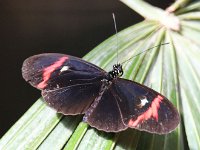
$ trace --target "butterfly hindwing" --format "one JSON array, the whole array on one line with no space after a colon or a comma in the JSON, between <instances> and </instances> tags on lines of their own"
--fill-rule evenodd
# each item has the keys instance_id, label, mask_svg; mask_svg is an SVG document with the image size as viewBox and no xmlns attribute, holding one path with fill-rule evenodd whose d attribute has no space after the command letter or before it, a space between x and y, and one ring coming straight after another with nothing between
<instances>
[{"instance_id":1,"label":"butterfly hindwing","mask_svg":"<svg viewBox=\"0 0 200 150\"><path fill-rule=\"evenodd\" d=\"M118 96L117 101L123 117L123 121L125 125L131 128L135 128L139 130L143 130L148 132L160 134L165 134L170 132L175 129L179 122L179 115L177 111L170 101L165 97L157 92L145 86L135 82L124 79L119 78L113 82L113 88L114 92L118 94Z\"/></svg>"},{"instance_id":2,"label":"butterfly hindwing","mask_svg":"<svg viewBox=\"0 0 200 150\"><path fill-rule=\"evenodd\" d=\"M48 89L42 90L42 95L45 100L48 104L48 105L56 110L61 113L66 115L70 115L83 114L89 108L91 104L94 100L98 94L101 84L100 82L96 81L92 81L89 83L77 84L70 86L68 86L51 90Z\"/></svg>"},{"instance_id":3,"label":"butterfly hindwing","mask_svg":"<svg viewBox=\"0 0 200 150\"><path fill-rule=\"evenodd\" d=\"M112 85L108 88L106 85L104 89L104 82L101 87L101 89L98 96L95 100L91 106L86 112L83 120L86 122L91 126L97 128L98 130L102 130L108 132L118 132L126 129L127 128L128 128L123 122L121 113L117 103L116 97L116 93L113 93L112 90Z\"/></svg>"}]
</instances>

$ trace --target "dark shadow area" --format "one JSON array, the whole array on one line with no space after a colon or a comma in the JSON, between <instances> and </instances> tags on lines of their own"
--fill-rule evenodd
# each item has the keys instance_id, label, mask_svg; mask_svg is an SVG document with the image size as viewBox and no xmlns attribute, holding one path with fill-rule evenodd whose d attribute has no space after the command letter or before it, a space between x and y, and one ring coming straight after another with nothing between
<instances>
[{"instance_id":1,"label":"dark shadow area","mask_svg":"<svg viewBox=\"0 0 200 150\"><path fill-rule=\"evenodd\" d=\"M72 115L64 116L64 114L61 120L61 122L65 127L66 125L66 129L67 128L71 131L73 132L77 127L80 122L82 121L83 115Z\"/></svg>"},{"instance_id":2,"label":"dark shadow area","mask_svg":"<svg viewBox=\"0 0 200 150\"><path fill-rule=\"evenodd\" d=\"M1 92L0 115L0 137L23 115L26 111L40 96L40 91L32 87L23 80L21 73L21 67L24 60L31 55L48 52L64 53L77 56L82 57L100 43L115 33L112 17L112 12L116 13L117 26L119 31L134 24L143 20L143 18L119 1L111 0L108 1L104 0L98 0L94 1L90 0L83 1L79 0L57 1L49 0L51 1L23 0L12 0L8 1L0 1L0 26L1 70ZM158 2L154 0L153 5L165 7L172 1Z\"/></svg>"}]
</instances>

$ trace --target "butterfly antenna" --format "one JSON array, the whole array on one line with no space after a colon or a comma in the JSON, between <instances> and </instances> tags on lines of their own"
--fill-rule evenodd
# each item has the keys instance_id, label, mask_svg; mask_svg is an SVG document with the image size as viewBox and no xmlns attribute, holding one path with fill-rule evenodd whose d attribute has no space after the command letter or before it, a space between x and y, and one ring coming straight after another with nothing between
<instances>
[{"instance_id":1,"label":"butterfly antenna","mask_svg":"<svg viewBox=\"0 0 200 150\"><path fill-rule=\"evenodd\" d=\"M158 47L169 44L170 43L164 43L160 44L145 50L146 51L143 51L137 54L125 61L120 64L124 64L124 63L129 61L133 58L145 52L152 50L154 48Z\"/></svg>"},{"instance_id":2,"label":"butterfly antenna","mask_svg":"<svg viewBox=\"0 0 200 150\"><path fill-rule=\"evenodd\" d=\"M115 30L116 40L117 38L116 42L117 40L117 45L116 43L117 47L117 64L118 64L118 37L117 32L118 34L116 22L115 15L116 14L112 13L114 26Z\"/></svg>"}]
</instances>

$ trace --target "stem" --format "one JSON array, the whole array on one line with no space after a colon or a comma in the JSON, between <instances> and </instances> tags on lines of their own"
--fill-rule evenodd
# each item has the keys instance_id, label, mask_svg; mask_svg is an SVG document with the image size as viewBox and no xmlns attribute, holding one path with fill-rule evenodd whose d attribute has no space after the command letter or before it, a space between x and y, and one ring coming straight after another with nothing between
<instances>
[{"instance_id":1,"label":"stem","mask_svg":"<svg viewBox=\"0 0 200 150\"><path fill-rule=\"evenodd\" d=\"M178 18L172 14L159 8L153 6L141 0L119 0L121 1L138 13L145 18L149 20L153 20L158 22L162 24L160 25L166 26L164 27L177 31L181 30L180 29L180 22Z\"/></svg>"}]
</instances>

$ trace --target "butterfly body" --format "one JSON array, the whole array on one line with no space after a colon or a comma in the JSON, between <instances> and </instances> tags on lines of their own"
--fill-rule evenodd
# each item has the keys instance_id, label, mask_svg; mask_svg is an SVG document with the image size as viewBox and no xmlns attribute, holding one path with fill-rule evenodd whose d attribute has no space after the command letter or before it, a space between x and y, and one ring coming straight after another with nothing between
<instances>
[{"instance_id":1,"label":"butterfly body","mask_svg":"<svg viewBox=\"0 0 200 150\"><path fill-rule=\"evenodd\" d=\"M122 64L118 64L114 65L111 71L107 72L93 64L73 56L63 54L51 53L41 54L30 57L24 61L22 69L22 74L25 80L38 89L42 90L42 96L49 106L55 109L60 113L67 115L71 115L84 114L83 121L87 122L91 126L107 132L118 132L128 128L132 128L153 133L162 134L168 133L175 129L179 122L179 115L176 109L167 98L155 91L141 84L126 79L120 78L123 74Z\"/></svg>"}]
</instances>

